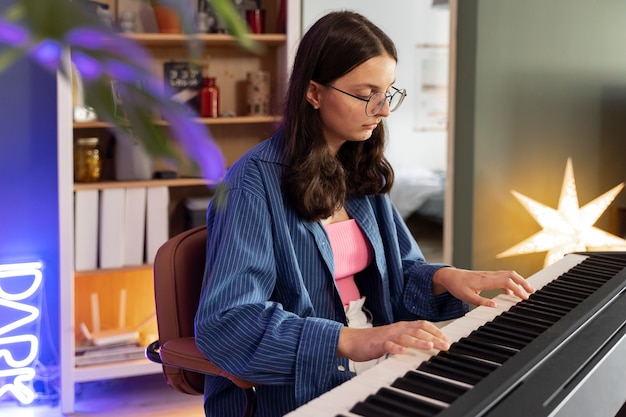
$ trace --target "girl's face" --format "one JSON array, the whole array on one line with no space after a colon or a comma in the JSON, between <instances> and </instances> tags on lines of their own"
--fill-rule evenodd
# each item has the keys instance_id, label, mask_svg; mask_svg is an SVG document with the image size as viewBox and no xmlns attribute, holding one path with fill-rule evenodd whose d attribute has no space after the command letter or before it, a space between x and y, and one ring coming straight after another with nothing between
<instances>
[{"instance_id":1,"label":"girl's face","mask_svg":"<svg viewBox=\"0 0 626 417\"><path fill-rule=\"evenodd\" d=\"M311 105L318 108L324 131L324 135L332 153L336 154L345 141L362 141L370 138L373 131L385 116L389 116L389 104L387 99L380 111L372 116L365 115L366 102L337 90L338 89L355 96L366 99L376 92L388 92L395 80L396 61L388 55L374 57L364 62L330 84L333 88L311 81L307 93L307 99Z\"/></svg>"}]
</instances>

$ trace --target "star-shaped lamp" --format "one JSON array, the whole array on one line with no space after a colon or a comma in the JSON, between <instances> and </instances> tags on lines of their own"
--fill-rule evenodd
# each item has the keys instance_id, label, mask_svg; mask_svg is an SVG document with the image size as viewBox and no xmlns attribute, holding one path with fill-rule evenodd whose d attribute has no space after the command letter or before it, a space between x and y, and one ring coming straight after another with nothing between
<instances>
[{"instance_id":1,"label":"star-shaped lamp","mask_svg":"<svg viewBox=\"0 0 626 417\"><path fill-rule=\"evenodd\" d=\"M500 258L516 255L547 251L544 268L560 259L566 254L572 252L590 250L594 248L603 249L618 247L622 250L626 250L626 240L599 229L593 226L624 186L623 182L582 207L579 207L571 157L567 163L557 211L512 190L511 192L542 227L541 231L496 256Z\"/></svg>"}]
</instances>

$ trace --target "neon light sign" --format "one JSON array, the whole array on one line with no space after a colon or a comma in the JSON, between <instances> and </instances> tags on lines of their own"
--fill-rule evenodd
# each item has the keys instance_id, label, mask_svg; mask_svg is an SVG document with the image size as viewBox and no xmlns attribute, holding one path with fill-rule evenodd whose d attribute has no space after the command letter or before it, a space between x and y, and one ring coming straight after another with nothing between
<instances>
[{"instance_id":1,"label":"neon light sign","mask_svg":"<svg viewBox=\"0 0 626 417\"><path fill-rule=\"evenodd\" d=\"M3 384L0 388L0 399L7 393L11 393L21 404L29 404L36 398L32 383L36 373L33 367L39 352L39 340L37 334L33 334L33 328L37 328L40 315L39 303L33 304L34 299L40 292L43 279L42 262L32 262L16 264L0 264L0 308L2 312L0 322L0 380Z\"/></svg>"}]
</instances>

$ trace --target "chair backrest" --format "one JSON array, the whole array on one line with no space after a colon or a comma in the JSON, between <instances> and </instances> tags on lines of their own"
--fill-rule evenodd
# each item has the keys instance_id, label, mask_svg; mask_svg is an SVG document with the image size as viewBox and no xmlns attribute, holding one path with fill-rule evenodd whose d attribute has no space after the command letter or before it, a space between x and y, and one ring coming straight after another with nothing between
<instances>
[{"instance_id":1,"label":"chair backrest","mask_svg":"<svg viewBox=\"0 0 626 417\"><path fill-rule=\"evenodd\" d=\"M173 237L160 247L155 257L153 269L156 310L160 345L162 346L169 340L194 336L194 319L199 301L204 272L206 251L206 226L198 226ZM188 394L203 394L204 380L203 374L175 367L163 365L163 371L167 382L174 390Z\"/></svg>"}]
</instances>

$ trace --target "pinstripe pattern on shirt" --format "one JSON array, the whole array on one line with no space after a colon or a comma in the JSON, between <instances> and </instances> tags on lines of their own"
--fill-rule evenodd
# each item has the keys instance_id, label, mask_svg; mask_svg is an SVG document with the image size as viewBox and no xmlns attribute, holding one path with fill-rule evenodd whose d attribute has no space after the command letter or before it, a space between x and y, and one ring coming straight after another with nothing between
<instances>
[{"instance_id":1,"label":"pinstripe pattern on shirt","mask_svg":"<svg viewBox=\"0 0 626 417\"><path fill-rule=\"evenodd\" d=\"M345 322L345 313L333 279L333 256L327 234L320 222L308 223L300 219L281 192L281 134L277 133L247 153L232 167L224 181L224 195L209 207L207 215L207 255L205 279L195 324L198 347L215 363L238 377L262 384L258 389L259 405L257 416L281 415L354 376L348 370L347 359L336 357L339 333ZM386 195L350 199L345 206L350 216L356 220L374 249L374 262L355 277L362 295L366 297L376 325L415 319L443 320L464 314L467 306L448 295L432 297L432 274L443 265L427 264L404 223ZM226 380L207 376L205 394L207 415L231 416L240 413L236 392Z\"/></svg>"}]
</instances>

